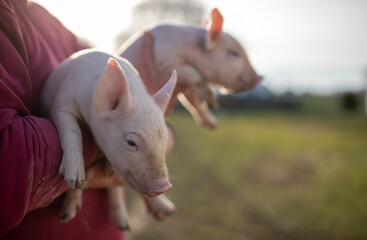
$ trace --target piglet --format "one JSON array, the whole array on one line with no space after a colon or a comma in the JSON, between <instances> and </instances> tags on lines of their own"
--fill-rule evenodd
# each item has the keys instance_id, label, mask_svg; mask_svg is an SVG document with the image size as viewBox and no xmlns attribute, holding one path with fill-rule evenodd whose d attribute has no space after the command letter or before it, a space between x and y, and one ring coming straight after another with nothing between
<instances>
[{"instance_id":1,"label":"piglet","mask_svg":"<svg viewBox=\"0 0 367 240\"><path fill-rule=\"evenodd\" d=\"M41 108L44 115L50 116L58 131L63 154L59 172L64 178L66 185L72 189L77 188L82 189L85 176L84 161L82 151L82 138L79 122L88 125L100 150L111 165L133 189L148 197L154 197L169 190L172 186L169 181L165 158L165 154L167 143L167 130L163 115L169 102L177 80L176 72L173 71L171 78L153 97L149 95L137 72L131 64L121 57L94 50L83 50L73 55L61 63L52 73L47 80L43 89L41 97ZM109 194L111 198L122 195L119 189L113 189ZM80 200L81 196L79 189L70 194ZM72 199L74 215L80 204ZM112 199L112 205L121 204Z\"/></svg>"},{"instance_id":2,"label":"piglet","mask_svg":"<svg viewBox=\"0 0 367 240\"><path fill-rule=\"evenodd\" d=\"M209 86L209 84L221 86L233 92L251 90L261 81L262 77L257 74L251 64L244 49L238 41L231 35L222 31L224 18L218 9L214 7L211 11L203 27L191 25L161 24L145 30L146 34L140 33L136 34L128 40L117 50L117 54L127 59L135 66L137 66L139 57L140 46L145 38L149 37L155 40L152 44L153 52L153 64L160 76L167 78L172 70L176 68L179 78L168 112L172 110L177 99L177 94L180 101L190 112L198 123L209 128L215 128L217 125L217 120L213 114L209 110L208 106L217 107L217 98ZM152 80L152 76L144 76L143 80L149 91L154 91L164 83L158 84Z\"/></svg>"},{"instance_id":3,"label":"piglet","mask_svg":"<svg viewBox=\"0 0 367 240\"><path fill-rule=\"evenodd\" d=\"M234 92L250 90L257 86L262 79L253 68L244 49L236 39L222 30L224 18L218 9L214 8L209 13L202 26L170 24L159 24L134 35L119 48L116 53L129 60L139 71L148 91L153 93L166 83L165 80L173 69L177 69L179 77L176 87L165 114L168 115L173 110L178 98L190 112L198 123L209 128L217 128L217 118L210 112L209 107L218 107L216 94L211 89L210 84L224 87L228 90ZM157 219L164 219L175 212L175 205L162 194L154 198L145 198L148 209Z\"/></svg>"}]
</instances>

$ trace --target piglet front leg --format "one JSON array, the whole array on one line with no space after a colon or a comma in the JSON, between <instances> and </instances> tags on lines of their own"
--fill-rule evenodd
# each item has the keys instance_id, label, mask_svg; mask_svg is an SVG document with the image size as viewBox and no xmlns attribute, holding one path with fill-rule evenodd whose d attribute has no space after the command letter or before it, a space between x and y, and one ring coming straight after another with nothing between
<instances>
[{"instance_id":1,"label":"piglet front leg","mask_svg":"<svg viewBox=\"0 0 367 240\"><path fill-rule=\"evenodd\" d=\"M122 186L117 186L119 187L112 187L107 190L110 203L110 216L112 220L117 226L121 231L128 231L130 230L129 223L129 219L127 210L124 200L125 202L124 194L124 190Z\"/></svg>"},{"instance_id":2,"label":"piglet front leg","mask_svg":"<svg viewBox=\"0 0 367 240\"><path fill-rule=\"evenodd\" d=\"M164 220L168 217L172 215L176 212L176 208L173 202L169 199L163 194L153 198L143 197L149 213L150 213L158 220Z\"/></svg>"},{"instance_id":3,"label":"piglet front leg","mask_svg":"<svg viewBox=\"0 0 367 240\"><path fill-rule=\"evenodd\" d=\"M63 151L63 155L61 163L59 169L59 174L64 176L64 180L66 184L69 188L74 189L76 185L79 189L83 189L83 183L85 179L85 174L83 153L82 136L81 130L78 123L78 120L74 114L70 110L64 109L59 109L56 105L51 114L52 119L57 129L59 135L60 141Z\"/></svg>"}]
</instances>

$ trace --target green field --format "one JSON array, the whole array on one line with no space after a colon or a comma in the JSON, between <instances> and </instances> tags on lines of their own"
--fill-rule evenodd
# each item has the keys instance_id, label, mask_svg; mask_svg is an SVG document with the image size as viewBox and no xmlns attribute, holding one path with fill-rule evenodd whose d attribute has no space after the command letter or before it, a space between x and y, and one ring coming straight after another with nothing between
<instances>
[{"instance_id":1,"label":"green field","mask_svg":"<svg viewBox=\"0 0 367 240\"><path fill-rule=\"evenodd\" d=\"M132 235L133 239L216 240L308 239L312 240L341 239L367 239L367 120L362 116L337 114L326 116L314 116L301 113L276 113L260 112L244 113L222 112L217 114L220 121L220 127L214 131L204 129L195 124L187 112L177 111L169 119L176 132L176 147L167 160L172 183L174 187L167 195L174 201L179 213L164 222L159 222L148 216L147 224Z\"/></svg>"}]
</instances>

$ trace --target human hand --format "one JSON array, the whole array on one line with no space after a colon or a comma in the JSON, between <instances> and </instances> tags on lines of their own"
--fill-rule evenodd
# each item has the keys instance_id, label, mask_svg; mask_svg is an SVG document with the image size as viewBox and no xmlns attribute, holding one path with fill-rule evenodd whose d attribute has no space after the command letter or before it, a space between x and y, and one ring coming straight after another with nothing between
<instances>
[{"instance_id":1,"label":"human hand","mask_svg":"<svg viewBox=\"0 0 367 240\"><path fill-rule=\"evenodd\" d=\"M106 159L101 159L103 160L99 160L86 169L86 178L84 184L84 188L87 189L98 189L111 187L118 186L124 186L125 184L124 180L122 178L114 169L107 165L109 165L109 164Z\"/></svg>"}]
</instances>

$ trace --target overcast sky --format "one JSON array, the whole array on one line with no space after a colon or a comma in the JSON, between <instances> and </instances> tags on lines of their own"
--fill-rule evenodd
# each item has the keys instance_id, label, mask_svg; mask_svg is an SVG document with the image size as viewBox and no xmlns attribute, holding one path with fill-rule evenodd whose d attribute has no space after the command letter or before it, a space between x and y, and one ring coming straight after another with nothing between
<instances>
[{"instance_id":1,"label":"overcast sky","mask_svg":"<svg viewBox=\"0 0 367 240\"><path fill-rule=\"evenodd\" d=\"M355 90L362 87L364 73L367 68L367 1L362 0L222 0L201 0L208 11L211 7L218 7L224 17L224 30L234 35L245 47L255 68L261 73L265 73L267 78L265 84L277 91L281 91L285 88L304 86L301 91L316 90L320 87L323 91L349 88ZM118 33L130 26L132 7L142 1L112 0L36 0L61 20L72 31L87 39L97 47L111 52L114 48L114 40Z\"/></svg>"}]
</instances>

